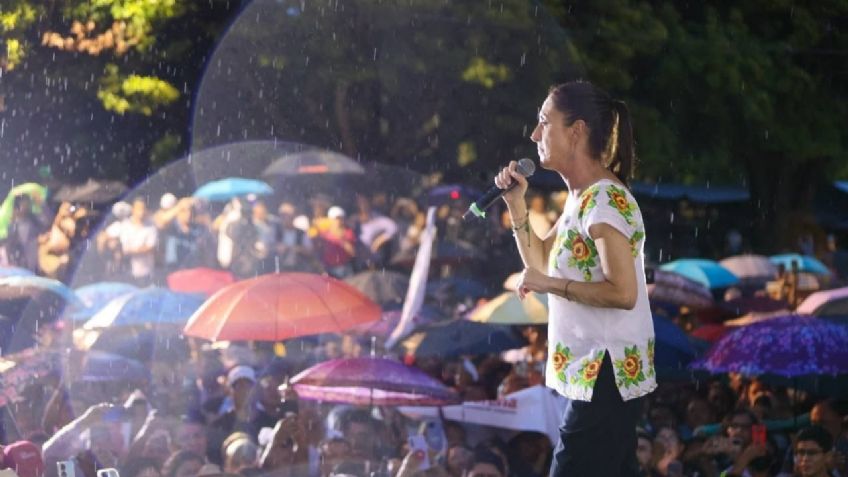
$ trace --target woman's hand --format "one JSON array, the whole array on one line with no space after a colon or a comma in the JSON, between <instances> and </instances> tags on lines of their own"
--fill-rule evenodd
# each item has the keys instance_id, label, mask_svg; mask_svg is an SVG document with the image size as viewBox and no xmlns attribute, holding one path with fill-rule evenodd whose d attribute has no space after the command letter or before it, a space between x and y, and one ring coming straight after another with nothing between
<instances>
[{"instance_id":1,"label":"woman's hand","mask_svg":"<svg viewBox=\"0 0 848 477\"><path fill-rule=\"evenodd\" d=\"M531 268L525 268L521 274L516 288L519 298L523 300L530 292L547 293L550 281L550 277L535 269Z\"/></svg>"},{"instance_id":2,"label":"woman's hand","mask_svg":"<svg viewBox=\"0 0 848 477\"><path fill-rule=\"evenodd\" d=\"M505 189L512 185L514 181L519 184L502 196L510 209L515 205L523 201L528 187L527 179L517 171L518 161L511 161L508 166L502 169L494 179L495 185L501 189Z\"/></svg>"}]
</instances>

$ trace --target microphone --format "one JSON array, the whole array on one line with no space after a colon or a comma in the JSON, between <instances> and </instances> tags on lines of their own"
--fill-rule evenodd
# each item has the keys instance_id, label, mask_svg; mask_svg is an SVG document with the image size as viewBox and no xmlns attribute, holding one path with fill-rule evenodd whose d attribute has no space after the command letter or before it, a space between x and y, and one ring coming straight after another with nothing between
<instances>
[{"instance_id":1,"label":"microphone","mask_svg":"<svg viewBox=\"0 0 848 477\"><path fill-rule=\"evenodd\" d=\"M468 209L463 215L463 219L466 220L473 215L479 218L485 218L487 209L507 192L517 186L518 182L514 180L506 189L502 189L494 185L476 201L470 205ZM535 171L535 164L530 158L523 158L518 161L516 169L523 177L531 177Z\"/></svg>"}]
</instances>

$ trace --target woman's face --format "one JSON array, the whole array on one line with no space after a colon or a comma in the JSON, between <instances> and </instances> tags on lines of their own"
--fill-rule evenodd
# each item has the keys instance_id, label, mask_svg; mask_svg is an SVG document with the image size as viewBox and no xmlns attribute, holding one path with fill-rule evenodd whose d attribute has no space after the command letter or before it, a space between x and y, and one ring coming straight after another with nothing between
<instances>
[{"instance_id":1,"label":"woman's face","mask_svg":"<svg viewBox=\"0 0 848 477\"><path fill-rule=\"evenodd\" d=\"M541 166L547 169L560 170L565 166L570 150L573 150L573 145L569 144L570 128L566 127L564 114L556 109L550 96L544 102L539 112L538 123L531 135L531 140L536 143Z\"/></svg>"}]
</instances>

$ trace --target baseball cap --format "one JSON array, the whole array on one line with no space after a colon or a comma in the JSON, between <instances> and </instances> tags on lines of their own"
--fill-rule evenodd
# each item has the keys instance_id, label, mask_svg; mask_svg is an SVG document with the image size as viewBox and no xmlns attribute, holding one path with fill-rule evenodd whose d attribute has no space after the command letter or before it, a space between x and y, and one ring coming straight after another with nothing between
<instances>
[{"instance_id":1,"label":"baseball cap","mask_svg":"<svg viewBox=\"0 0 848 477\"><path fill-rule=\"evenodd\" d=\"M328 211L327 216L332 219L345 217L346 213L345 213L344 209L338 206L332 206Z\"/></svg>"},{"instance_id":2,"label":"baseball cap","mask_svg":"<svg viewBox=\"0 0 848 477\"><path fill-rule=\"evenodd\" d=\"M44 463L39 448L33 443L29 441L18 441L3 448L3 461L5 466L15 471L21 477L42 477L44 474Z\"/></svg>"},{"instance_id":3,"label":"baseball cap","mask_svg":"<svg viewBox=\"0 0 848 477\"><path fill-rule=\"evenodd\" d=\"M230 387L237 381L241 379L248 379L255 384L256 380L256 375L254 370L252 367L244 365L239 365L232 368L229 372L227 376L227 382Z\"/></svg>"},{"instance_id":4,"label":"baseball cap","mask_svg":"<svg viewBox=\"0 0 848 477\"><path fill-rule=\"evenodd\" d=\"M162 195L160 199L160 208L165 210L169 209L173 207L177 204L177 200L176 196L172 193L169 192Z\"/></svg>"}]
</instances>

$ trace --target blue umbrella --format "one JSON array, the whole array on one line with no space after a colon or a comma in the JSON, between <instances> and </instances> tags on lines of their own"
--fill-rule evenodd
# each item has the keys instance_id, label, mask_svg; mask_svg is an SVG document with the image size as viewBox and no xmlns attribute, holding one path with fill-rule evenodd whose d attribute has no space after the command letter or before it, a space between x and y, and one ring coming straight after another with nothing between
<instances>
[{"instance_id":1,"label":"blue umbrella","mask_svg":"<svg viewBox=\"0 0 848 477\"><path fill-rule=\"evenodd\" d=\"M134 381L147 381L150 377L150 372L138 361L121 356L106 352L98 351L93 351L88 353L84 361L80 378L84 382L111 382Z\"/></svg>"},{"instance_id":2,"label":"blue umbrella","mask_svg":"<svg viewBox=\"0 0 848 477\"><path fill-rule=\"evenodd\" d=\"M17 276L34 276L34 273L28 269L18 267L10 266L2 266L0 269L0 278L10 277Z\"/></svg>"},{"instance_id":3,"label":"blue umbrella","mask_svg":"<svg viewBox=\"0 0 848 477\"><path fill-rule=\"evenodd\" d=\"M53 294L59 297L68 305L82 306L82 302L74 291L61 282L57 280L36 276L9 276L11 277L0 278L0 301L9 300L33 298L45 292Z\"/></svg>"},{"instance_id":4,"label":"blue umbrella","mask_svg":"<svg viewBox=\"0 0 848 477\"><path fill-rule=\"evenodd\" d=\"M106 328L112 326L124 326L157 325L162 324L183 326L191 315L201 306L205 299L203 295L177 292L157 287L149 287L114 299L83 325L85 329Z\"/></svg>"},{"instance_id":5,"label":"blue umbrella","mask_svg":"<svg viewBox=\"0 0 848 477\"><path fill-rule=\"evenodd\" d=\"M822 275L830 275L830 270L821 262L815 258L807 255L793 254L772 255L769 259L774 265L783 265L787 271L791 271L793 262L797 262L800 272L812 273Z\"/></svg>"},{"instance_id":6,"label":"blue umbrella","mask_svg":"<svg viewBox=\"0 0 848 477\"><path fill-rule=\"evenodd\" d=\"M703 259L680 259L660 266L661 270L674 272L702 284L710 289L724 288L739 284L739 279L735 275L715 261Z\"/></svg>"},{"instance_id":7,"label":"blue umbrella","mask_svg":"<svg viewBox=\"0 0 848 477\"><path fill-rule=\"evenodd\" d=\"M401 342L401 346L408 354L412 354L417 357L428 356L437 356L443 358L460 356L466 354L481 354L496 353L525 346L526 340L514 333L510 326L484 324L461 319L437 323L418 328L415 332Z\"/></svg>"},{"instance_id":8,"label":"blue umbrella","mask_svg":"<svg viewBox=\"0 0 848 477\"><path fill-rule=\"evenodd\" d=\"M663 369L677 370L683 369L696 357L696 353L689 339L683 330L668 319L664 317L653 314L653 325L656 339L654 364L658 370Z\"/></svg>"},{"instance_id":9,"label":"blue umbrella","mask_svg":"<svg viewBox=\"0 0 848 477\"><path fill-rule=\"evenodd\" d=\"M193 197L204 199L211 201L226 201L235 197L244 196L251 194L260 195L266 195L273 194L273 189L266 183L262 181L242 178L232 177L206 183L194 192Z\"/></svg>"},{"instance_id":10,"label":"blue umbrella","mask_svg":"<svg viewBox=\"0 0 848 477\"><path fill-rule=\"evenodd\" d=\"M80 299L84 306L83 308L75 307L69 311L70 317L76 320L89 318L106 306L111 301L116 298L139 290L139 288L133 285L121 282L99 282L80 287L75 290L76 294Z\"/></svg>"}]
</instances>

